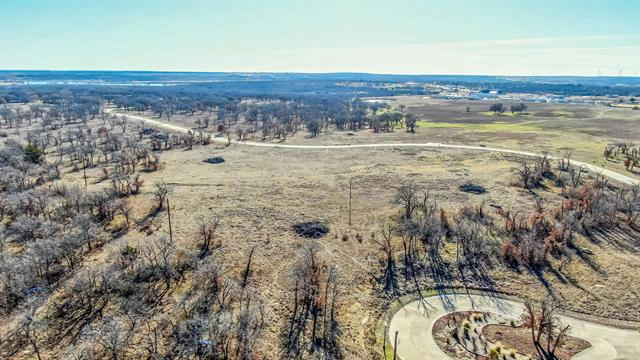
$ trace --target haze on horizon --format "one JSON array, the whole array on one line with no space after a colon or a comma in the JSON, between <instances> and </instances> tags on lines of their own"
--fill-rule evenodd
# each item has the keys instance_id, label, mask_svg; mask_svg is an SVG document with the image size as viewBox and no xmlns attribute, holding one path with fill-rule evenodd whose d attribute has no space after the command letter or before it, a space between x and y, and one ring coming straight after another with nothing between
<instances>
[{"instance_id":1,"label":"haze on horizon","mask_svg":"<svg viewBox=\"0 0 640 360\"><path fill-rule=\"evenodd\" d=\"M24 1L2 0L0 4L0 70L137 70L259 72L358 72L400 74L432 74L638 76L640 68L640 1L630 1L537 1L402 1L390 3L379 1L137 1Z\"/></svg>"}]
</instances>

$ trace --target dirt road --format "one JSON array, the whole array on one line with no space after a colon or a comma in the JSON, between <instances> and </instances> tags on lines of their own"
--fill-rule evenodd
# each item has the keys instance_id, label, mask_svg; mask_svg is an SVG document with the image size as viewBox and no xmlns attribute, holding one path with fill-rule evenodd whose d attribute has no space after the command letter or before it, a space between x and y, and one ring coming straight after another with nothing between
<instances>
[{"instance_id":1,"label":"dirt road","mask_svg":"<svg viewBox=\"0 0 640 360\"><path fill-rule=\"evenodd\" d=\"M370 148L396 148L403 147L426 148L447 148L472 150L514 154L531 157L541 156L541 154L516 150L497 148L456 144L430 143L385 143L363 144L320 145L303 145L279 144L231 140L232 143L248 146L280 148L297 149L347 149ZM186 133L192 129L172 124L159 120L136 115L118 113L110 108L105 108L106 112L140 121L150 126L180 133ZM573 160L571 160L571 164L575 166L582 167L590 172L599 173L607 177L621 182L627 184L635 184L640 183L640 181L630 177L595 165ZM224 143L228 142L225 139L213 137L213 141ZM551 159L558 159L558 157L550 156Z\"/></svg>"}]
</instances>

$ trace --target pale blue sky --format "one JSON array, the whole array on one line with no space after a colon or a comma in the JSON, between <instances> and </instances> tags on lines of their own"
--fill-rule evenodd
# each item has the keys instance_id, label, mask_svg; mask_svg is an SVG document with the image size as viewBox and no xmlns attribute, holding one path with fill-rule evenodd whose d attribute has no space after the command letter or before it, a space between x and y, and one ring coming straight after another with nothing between
<instances>
[{"instance_id":1,"label":"pale blue sky","mask_svg":"<svg viewBox=\"0 0 640 360\"><path fill-rule=\"evenodd\" d=\"M71 69L219 71L285 71L318 72L348 71L385 73L436 74L574 75L616 75L637 76L640 70L640 0L602 1L587 0L509 1L328 1L169 1L149 0L127 1L66 1L0 0L0 69Z\"/></svg>"}]
</instances>

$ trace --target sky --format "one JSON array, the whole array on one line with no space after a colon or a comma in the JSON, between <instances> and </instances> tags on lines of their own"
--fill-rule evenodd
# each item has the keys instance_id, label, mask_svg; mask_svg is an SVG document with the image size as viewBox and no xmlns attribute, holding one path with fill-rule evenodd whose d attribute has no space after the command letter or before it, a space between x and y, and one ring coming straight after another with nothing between
<instances>
[{"instance_id":1,"label":"sky","mask_svg":"<svg viewBox=\"0 0 640 360\"><path fill-rule=\"evenodd\" d=\"M275 72L362 72L396 74L435 74L640 76L640 0L521 0L379 1L333 0L281 1L125 0L100 1L94 0L0 0L0 69L77 70L129 70Z\"/></svg>"}]
</instances>

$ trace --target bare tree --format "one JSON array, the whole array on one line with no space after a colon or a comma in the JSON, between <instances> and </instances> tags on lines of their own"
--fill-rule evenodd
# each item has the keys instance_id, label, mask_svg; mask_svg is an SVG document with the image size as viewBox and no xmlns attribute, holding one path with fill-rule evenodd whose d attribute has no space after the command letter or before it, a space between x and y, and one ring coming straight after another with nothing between
<instances>
[{"instance_id":1,"label":"bare tree","mask_svg":"<svg viewBox=\"0 0 640 360\"><path fill-rule=\"evenodd\" d=\"M634 226L640 216L640 185L636 184L635 185L631 185L623 189L620 194L621 205L621 209L627 216L627 220L630 225Z\"/></svg>"},{"instance_id":2,"label":"bare tree","mask_svg":"<svg viewBox=\"0 0 640 360\"><path fill-rule=\"evenodd\" d=\"M293 273L294 282L293 291L294 302L289 321L284 331L284 345L287 356L296 358L301 356L301 352L306 348L311 353L318 353L328 359L341 359L342 355L338 340L340 332L336 314L338 304L337 297L339 293L337 289L338 276L336 268L327 264L321 255L318 244L314 242L303 247L300 252Z\"/></svg>"},{"instance_id":3,"label":"bare tree","mask_svg":"<svg viewBox=\"0 0 640 360\"><path fill-rule=\"evenodd\" d=\"M4 225L0 225L0 254L1 256L4 252L4 249L6 244L8 241L7 234L6 236L6 231Z\"/></svg>"},{"instance_id":4,"label":"bare tree","mask_svg":"<svg viewBox=\"0 0 640 360\"><path fill-rule=\"evenodd\" d=\"M412 183L408 183L403 185L398 188L395 196L394 197L393 202L396 204L402 205L404 209L404 219L410 219L415 209L418 205L420 199L418 194L419 192L418 186Z\"/></svg>"},{"instance_id":5,"label":"bare tree","mask_svg":"<svg viewBox=\"0 0 640 360\"><path fill-rule=\"evenodd\" d=\"M94 328L93 332L93 336L96 341L110 360L116 360L126 358L128 348L131 346L134 326L126 326L127 320L109 316L103 322Z\"/></svg>"},{"instance_id":6,"label":"bare tree","mask_svg":"<svg viewBox=\"0 0 640 360\"><path fill-rule=\"evenodd\" d=\"M526 111L528 107L525 103L521 103L517 104L511 105L510 110L511 108L511 113L513 114L517 113L519 115Z\"/></svg>"},{"instance_id":7,"label":"bare tree","mask_svg":"<svg viewBox=\"0 0 640 360\"><path fill-rule=\"evenodd\" d=\"M504 105L501 103L494 103L489 107L489 111L493 112L496 114L494 115L502 114L504 113L506 109Z\"/></svg>"},{"instance_id":8,"label":"bare tree","mask_svg":"<svg viewBox=\"0 0 640 360\"><path fill-rule=\"evenodd\" d=\"M0 193L0 223L3 221L6 211L7 213L8 207L5 195L2 193Z\"/></svg>"},{"instance_id":9,"label":"bare tree","mask_svg":"<svg viewBox=\"0 0 640 360\"><path fill-rule=\"evenodd\" d=\"M572 155L571 151L566 151L563 155L561 159L558 159L558 169L561 171L569 171L569 170L571 166L571 162L570 160Z\"/></svg>"},{"instance_id":10,"label":"bare tree","mask_svg":"<svg viewBox=\"0 0 640 360\"><path fill-rule=\"evenodd\" d=\"M483 260L488 260L492 246L488 246L488 243L485 226L477 222L471 221L467 219L460 219L458 223L456 234L457 241L456 254L456 261L460 267L460 255L464 256L465 262L472 262L477 265L481 265Z\"/></svg>"},{"instance_id":11,"label":"bare tree","mask_svg":"<svg viewBox=\"0 0 640 360\"><path fill-rule=\"evenodd\" d=\"M525 311L522 316L522 320L525 327L530 328L532 340L538 355L541 360L558 360L556 353L558 347L564 344L567 334L570 328L569 325L563 325L555 314L556 310L556 305L547 298L537 309L535 305L532 301L525 302Z\"/></svg>"},{"instance_id":12,"label":"bare tree","mask_svg":"<svg viewBox=\"0 0 640 360\"><path fill-rule=\"evenodd\" d=\"M569 171L571 179L571 183L572 187L576 187L580 184L581 180L581 177L585 170L585 166L580 166L576 169L575 167L571 167Z\"/></svg>"},{"instance_id":13,"label":"bare tree","mask_svg":"<svg viewBox=\"0 0 640 360\"><path fill-rule=\"evenodd\" d=\"M89 215L85 214L80 214L75 217L72 222L76 236L80 239L80 244L87 244L87 251L91 251L94 243L104 240L104 234L100 228L94 223Z\"/></svg>"},{"instance_id":14,"label":"bare tree","mask_svg":"<svg viewBox=\"0 0 640 360\"><path fill-rule=\"evenodd\" d=\"M124 198L126 199L119 199L115 201L113 205L115 210L119 212L122 216L124 216L126 222L127 228L131 225L130 224L132 209L131 205L128 199Z\"/></svg>"},{"instance_id":15,"label":"bare tree","mask_svg":"<svg viewBox=\"0 0 640 360\"><path fill-rule=\"evenodd\" d=\"M41 342L44 335L44 324L38 317L36 314L38 308L37 305L37 301L32 301L26 306L26 310L22 314L19 321L18 331L18 335L24 338L31 346L38 360L42 360L40 349Z\"/></svg>"},{"instance_id":16,"label":"bare tree","mask_svg":"<svg viewBox=\"0 0 640 360\"><path fill-rule=\"evenodd\" d=\"M122 116L119 123L118 124L121 128L122 129L122 133L125 133L127 128L128 120L126 116Z\"/></svg>"},{"instance_id":17,"label":"bare tree","mask_svg":"<svg viewBox=\"0 0 640 360\"><path fill-rule=\"evenodd\" d=\"M519 161L520 167L513 168L513 172L518 176L522 187L528 189L532 186L531 181L532 183L532 178L534 173L532 168L526 160Z\"/></svg>"},{"instance_id":18,"label":"bare tree","mask_svg":"<svg viewBox=\"0 0 640 360\"><path fill-rule=\"evenodd\" d=\"M153 194L156 201L156 207L155 211L158 212L162 210L165 200L173 191L170 186L163 182L158 182L154 183L155 189Z\"/></svg>"},{"instance_id":19,"label":"bare tree","mask_svg":"<svg viewBox=\"0 0 640 360\"><path fill-rule=\"evenodd\" d=\"M405 119L405 121L407 129L408 132L415 133L415 129L417 122L417 117L413 114L406 114Z\"/></svg>"},{"instance_id":20,"label":"bare tree","mask_svg":"<svg viewBox=\"0 0 640 360\"><path fill-rule=\"evenodd\" d=\"M236 334L235 334L237 346L235 353L235 356L240 359L251 359L254 355L254 351L259 340L265 325L264 306L260 303L256 304L252 301L250 296L248 296L244 301L244 305L238 317Z\"/></svg>"},{"instance_id":21,"label":"bare tree","mask_svg":"<svg viewBox=\"0 0 640 360\"><path fill-rule=\"evenodd\" d=\"M200 249L199 257L202 258L206 257L211 252L212 248L212 242L214 242L215 233L220 223L220 218L216 216L209 219L200 218L196 221L198 229L199 245L199 251Z\"/></svg>"},{"instance_id":22,"label":"bare tree","mask_svg":"<svg viewBox=\"0 0 640 360\"><path fill-rule=\"evenodd\" d=\"M382 283L384 284L383 291L387 292L391 291L395 292L397 288L396 279L396 266L394 256L395 249L392 242L392 235L393 229L390 224L382 224L380 233L382 238L381 240L377 241L374 234L372 234L373 241L377 244L384 255L384 260L383 258L385 269L382 278Z\"/></svg>"}]
</instances>

